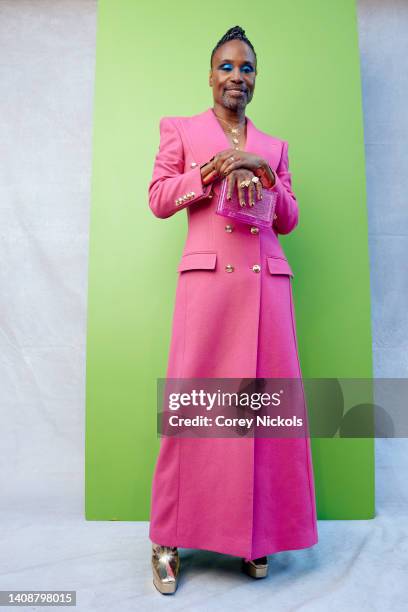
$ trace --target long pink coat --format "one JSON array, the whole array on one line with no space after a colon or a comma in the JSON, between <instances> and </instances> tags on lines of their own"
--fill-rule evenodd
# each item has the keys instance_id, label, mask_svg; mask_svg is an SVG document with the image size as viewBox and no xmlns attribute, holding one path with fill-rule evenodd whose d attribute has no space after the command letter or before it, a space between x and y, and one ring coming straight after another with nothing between
<instances>
[{"instance_id":1,"label":"long pink coat","mask_svg":"<svg viewBox=\"0 0 408 612\"><path fill-rule=\"evenodd\" d=\"M160 143L149 188L149 205L156 217L167 218L187 208L188 232L178 267L178 279L167 374L167 378L248 378L301 377L296 336L296 326L291 284L293 274L277 236L291 232L298 223L298 205L291 188L291 176L288 166L288 143L258 130L248 116L246 150L266 159L278 176L275 188L278 194L275 219L270 229L254 230L248 225L232 222L214 213L216 201L210 186L202 188L200 166L218 152L231 146L211 107L191 117L163 117L160 122ZM151 540L162 545L211 550L252 559L280 551L310 547L318 541L313 472L309 438L193 438L162 438L153 480L150 531ZM261 266L260 273L253 270L254 263ZM227 263L233 266L233 272L226 272Z\"/></svg>"}]
</instances>

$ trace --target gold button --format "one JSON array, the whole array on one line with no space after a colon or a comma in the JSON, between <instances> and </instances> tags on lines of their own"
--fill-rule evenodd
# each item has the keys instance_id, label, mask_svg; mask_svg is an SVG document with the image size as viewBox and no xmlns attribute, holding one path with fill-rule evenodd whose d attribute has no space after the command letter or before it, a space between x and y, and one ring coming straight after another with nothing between
<instances>
[{"instance_id":1,"label":"gold button","mask_svg":"<svg viewBox=\"0 0 408 612\"><path fill-rule=\"evenodd\" d=\"M186 195L185 193L182 197L182 198L184 201L188 199L187 193Z\"/></svg>"},{"instance_id":2,"label":"gold button","mask_svg":"<svg viewBox=\"0 0 408 612\"><path fill-rule=\"evenodd\" d=\"M259 232L259 228L254 226L250 228L251 233L254 234L258 234Z\"/></svg>"},{"instance_id":3,"label":"gold button","mask_svg":"<svg viewBox=\"0 0 408 612\"><path fill-rule=\"evenodd\" d=\"M193 198L195 196L195 192L192 191L191 194Z\"/></svg>"},{"instance_id":4,"label":"gold button","mask_svg":"<svg viewBox=\"0 0 408 612\"><path fill-rule=\"evenodd\" d=\"M228 224L226 225L225 226L225 231L231 233L233 230L233 226L229 224Z\"/></svg>"},{"instance_id":5,"label":"gold button","mask_svg":"<svg viewBox=\"0 0 408 612\"><path fill-rule=\"evenodd\" d=\"M274 219L277 219L277 215L275 213L274 215Z\"/></svg>"},{"instance_id":6,"label":"gold button","mask_svg":"<svg viewBox=\"0 0 408 612\"><path fill-rule=\"evenodd\" d=\"M261 269L260 265L256 264L255 263L252 267L252 270L257 273L259 273Z\"/></svg>"},{"instance_id":7,"label":"gold button","mask_svg":"<svg viewBox=\"0 0 408 612\"><path fill-rule=\"evenodd\" d=\"M176 206L179 206L182 202L180 198L179 198L176 200L175 201Z\"/></svg>"},{"instance_id":8,"label":"gold button","mask_svg":"<svg viewBox=\"0 0 408 612\"><path fill-rule=\"evenodd\" d=\"M234 270L234 266L231 264L226 264L225 267L225 271L228 272L232 272Z\"/></svg>"},{"instance_id":9,"label":"gold button","mask_svg":"<svg viewBox=\"0 0 408 612\"><path fill-rule=\"evenodd\" d=\"M195 162L191 162L191 167L193 168L197 166L197 163Z\"/></svg>"}]
</instances>

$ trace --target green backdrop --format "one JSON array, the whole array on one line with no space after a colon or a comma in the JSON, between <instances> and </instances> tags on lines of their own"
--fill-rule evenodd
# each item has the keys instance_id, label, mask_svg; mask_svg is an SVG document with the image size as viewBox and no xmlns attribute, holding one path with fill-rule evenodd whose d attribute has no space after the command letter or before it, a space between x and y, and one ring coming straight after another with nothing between
<instances>
[{"instance_id":1,"label":"green backdrop","mask_svg":"<svg viewBox=\"0 0 408 612\"><path fill-rule=\"evenodd\" d=\"M296 276L293 283L301 364L304 377L371 377L370 295L362 105L355 1L295 0L288 2L227 0L223 3L211 0L200 6L185 0L170 4L166 1L98 0L98 12L89 275L86 392L86 519L149 520L151 479L159 444L156 432L156 378L165 376L177 275L176 271L187 227L185 210L166 220L156 219L148 207L147 191L159 142L159 118L164 115L192 115L212 106L212 92L207 82L211 49L230 26L242 25L258 54L258 74L255 95L246 112L258 128L289 142L290 166L300 209L300 224L292 234L279 237ZM374 514L374 441L370 439L313 439L313 453L319 519L371 518Z\"/></svg>"}]
</instances>

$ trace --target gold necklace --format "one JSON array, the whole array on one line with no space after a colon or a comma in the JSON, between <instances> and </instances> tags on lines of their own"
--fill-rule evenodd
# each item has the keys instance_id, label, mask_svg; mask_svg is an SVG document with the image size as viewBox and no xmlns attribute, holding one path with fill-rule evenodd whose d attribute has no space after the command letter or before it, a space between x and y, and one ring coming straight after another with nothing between
<instances>
[{"instance_id":1,"label":"gold necklace","mask_svg":"<svg viewBox=\"0 0 408 612\"><path fill-rule=\"evenodd\" d=\"M239 142L239 137L241 134L240 130L236 127L231 126L229 123L217 115L216 115L214 111L215 116L220 120L227 125L231 133L231 138L235 146L234 147L237 151L239 148L238 146ZM246 122L246 117L243 125L245 126Z\"/></svg>"}]
</instances>

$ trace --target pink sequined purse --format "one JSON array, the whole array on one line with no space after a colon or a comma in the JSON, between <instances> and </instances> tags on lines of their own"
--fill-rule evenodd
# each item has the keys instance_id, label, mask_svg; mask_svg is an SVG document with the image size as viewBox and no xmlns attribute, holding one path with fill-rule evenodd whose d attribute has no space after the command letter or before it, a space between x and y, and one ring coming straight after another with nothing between
<instances>
[{"instance_id":1,"label":"pink sequined purse","mask_svg":"<svg viewBox=\"0 0 408 612\"><path fill-rule=\"evenodd\" d=\"M245 206L241 206L238 199L237 189L235 184L232 192L231 199L227 200L227 189L228 185L226 177L220 184L218 200L216 210L216 214L227 217L233 218L237 221L261 228L271 228L273 221L277 197L277 193L270 189L262 188L262 199L258 200L255 191L254 202L254 206L250 206L247 200Z\"/></svg>"}]
</instances>

